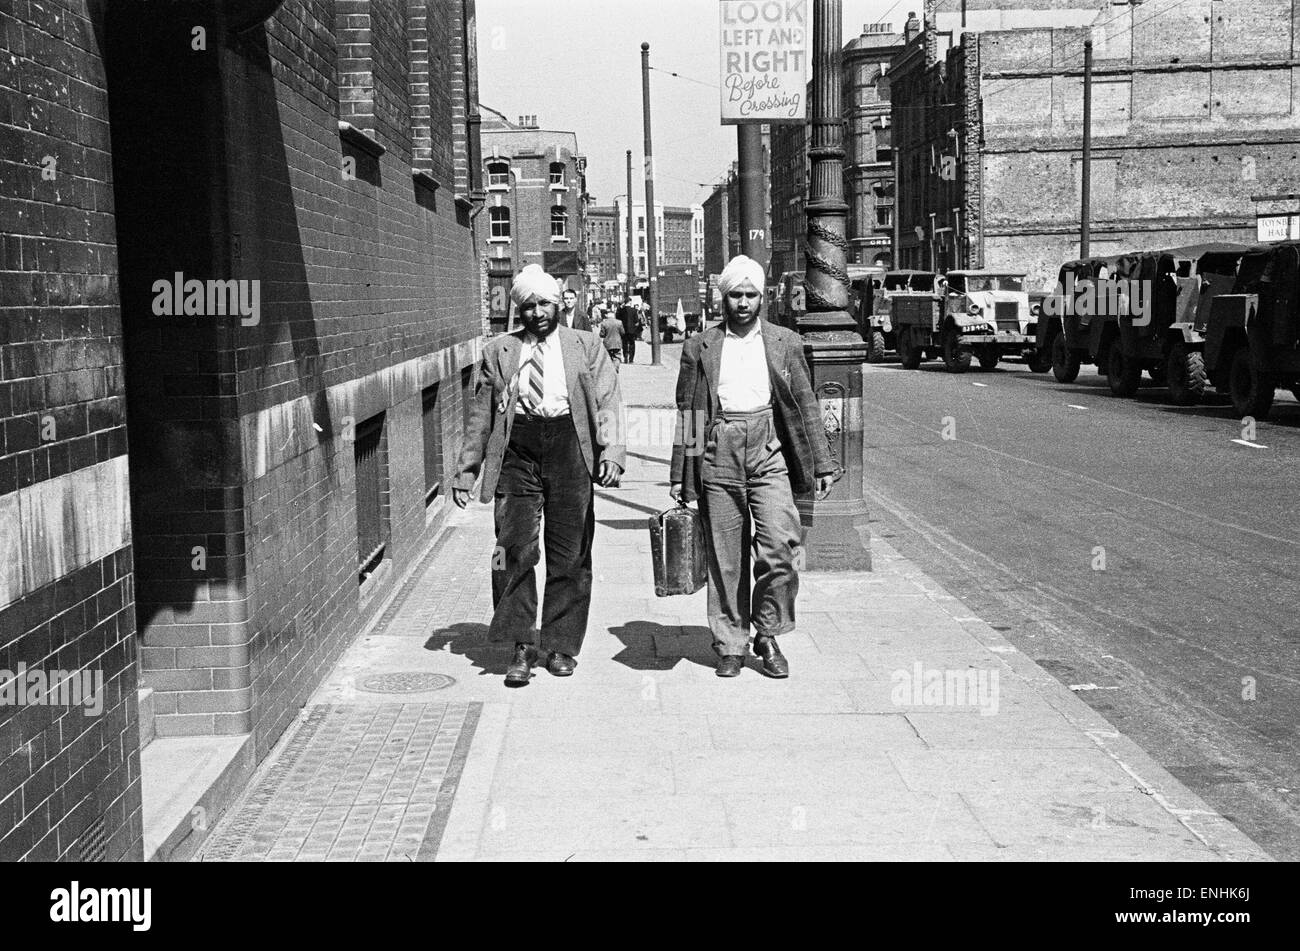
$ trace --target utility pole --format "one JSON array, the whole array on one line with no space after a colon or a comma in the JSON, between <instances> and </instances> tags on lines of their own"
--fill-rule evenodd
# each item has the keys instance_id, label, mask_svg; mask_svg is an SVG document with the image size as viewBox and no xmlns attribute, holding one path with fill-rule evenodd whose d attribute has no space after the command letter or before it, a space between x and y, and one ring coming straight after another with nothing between
<instances>
[{"instance_id":1,"label":"utility pole","mask_svg":"<svg viewBox=\"0 0 1300 951\"><path fill-rule=\"evenodd\" d=\"M645 162L647 255L649 290L649 317L651 333L652 365L657 366L661 364L661 349L658 309L656 229L653 170L654 166L651 127L649 73L649 42L642 42L641 47L643 90L644 146Z\"/></svg>"},{"instance_id":2,"label":"utility pole","mask_svg":"<svg viewBox=\"0 0 1300 951\"><path fill-rule=\"evenodd\" d=\"M626 289L626 303L630 303L635 283L634 254L634 228L632 195L633 175L632 150L628 149L627 154L627 190L624 196L627 219Z\"/></svg>"},{"instance_id":3,"label":"utility pole","mask_svg":"<svg viewBox=\"0 0 1300 951\"><path fill-rule=\"evenodd\" d=\"M847 259L846 221L849 210L843 196L842 52L842 0L813 0L813 71L811 165L810 193L807 203L807 266L804 283L807 312L799 321L825 433L810 433L810 438L827 438L833 460L844 472L825 500L817 501L812 494L801 494L797 501L805 531L806 567L812 570L869 570L871 565L868 511L863 496L863 367L868 350L851 312Z\"/></svg>"},{"instance_id":4,"label":"utility pole","mask_svg":"<svg viewBox=\"0 0 1300 951\"><path fill-rule=\"evenodd\" d=\"M1091 171L1091 128L1093 61L1093 43L1090 37L1084 45L1083 131L1082 161L1081 174L1082 183L1081 196L1080 258L1090 257Z\"/></svg>"},{"instance_id":5,"label":"utility pole","mask_svg":"<svg viewBox=\"0 0 1300 951\"><path fill-rule=\"evenodd\" d=\"M742 253L758 262L766 272L769 262L766 221L765 182L761 125L756 123L742 123L737 126L739 192L740 196L739 225Z\"/></svg>"}]
</instances>

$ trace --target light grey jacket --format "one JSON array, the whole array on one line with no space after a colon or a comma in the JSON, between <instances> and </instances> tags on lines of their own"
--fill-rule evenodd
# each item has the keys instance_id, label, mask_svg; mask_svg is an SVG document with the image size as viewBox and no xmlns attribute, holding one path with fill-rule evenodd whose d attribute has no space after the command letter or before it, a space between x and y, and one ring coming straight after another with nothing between
<instances>
[{"instance_id":1,"label":"light grey jacket","mask_svg":"<svg viewBox=\"0 0 1300 951\"><path fill-rule=\"evenodd\" d=\"M493 501L514 418L519 362L525 330L520 330L494 338L486 345L475 371L469 418L453 488L472 490L481 472L480 501ZM561 347L572 419L589 473L595 480L600 462L608 460L625 469L626 448L622 443L624 417L618 374L601 341L591 333L569 329L561 324L554 332Z\"/></svg>"}]
</instances>

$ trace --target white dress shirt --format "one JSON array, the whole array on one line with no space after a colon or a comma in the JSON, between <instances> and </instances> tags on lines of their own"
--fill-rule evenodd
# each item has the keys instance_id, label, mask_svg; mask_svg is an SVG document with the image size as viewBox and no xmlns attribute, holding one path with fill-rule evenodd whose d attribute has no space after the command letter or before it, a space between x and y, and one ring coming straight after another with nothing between
<instances>
[{"instance_id":1,"label":"white dress shirt","mask_svg":"<svg viewBox=\"0 0 1300 951\"><path fill-rule=\"evenodd\" d=\"M760 321L755 321L753 329L745 336L736 335L727 325L724 337L718 385L718 394L722 412L741 412L750 411L770 405L770 380Z\"/></svg>"},{"instance_id":2,"label":"white dress shirt","mask_svg":"<svg viewBox=\"0 0 1300 951\"><path fill-rule=\"evenodd\" d=\"M556 417L568 414L570 410L566 376L561 345L556 331L540 341L526 333L523 338L518 366L521 370L515 385L522 390L523 386L522 371L532 357L534 349L540 348L543 355L544 378L542 403L534 410L534 414L543 417ZM526 407L517 400L516 412L524 412Z\"/></svg>"}]
</instances>

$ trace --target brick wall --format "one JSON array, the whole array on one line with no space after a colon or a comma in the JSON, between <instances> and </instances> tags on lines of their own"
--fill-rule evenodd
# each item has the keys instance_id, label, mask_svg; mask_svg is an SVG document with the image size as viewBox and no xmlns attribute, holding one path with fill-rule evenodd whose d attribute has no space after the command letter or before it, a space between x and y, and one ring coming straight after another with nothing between
<instances>
[{"instance_id":1,"label":"brick wall","mask_svg":"<svg viewBox=\"0 0 1300 951\"><path fill-rule=\"evenodd\" d=\"M128 515L124 383L105 78L100 52L102 16L99 4L76 1L32 3L19 0L0 8L0 210L4 233L0 240L0 861L79 859L85 854L112 860L142 856L132 561ZM41 703L11 680L23 668L30 672L68 671L102 678L102 706Z\"/></svg>"},{"instance_id":2,"label":"brick wall","mask_svg":"<svg viewBox=\"0 0 1300 951\"><path fill-rule=\"evenodd\" d=\"M372 617L437 527L441 509L425 510L421 389L473 362L481 332L480 275L468 210L446 188L455 173L434 143L451 139L445 89L436 89L444 52L428 49L428 95L421 81L426 44L443 44L459 4L305 2L282 5L266 24L214 46L206 59L174 46L166 17L154 17L151 28L124 32L116 53L114 132L128 156L151 156L141 166L121 167L120 184L136 207L157 207L156 169L185 167L184 190L166 196L177 216L142 215L123 231L128 371L128 392L138 399L141 449L137 523L143 677L154 689L159 736L254 732L258 756L265 754L335 660ZM378 571L359 583L354 440L358 425L385 413L391 536ZM141 291L183 265L197 276L257 282L261 319L205 316L159 319ZM442 388L444 469L451 470L461 438L459 387ZM368 131L372 142L339 135L340 118ZM159 87L188 89L185 101L151 96ZM412 167L433 173L442 189L412 177Z\"/></svg>"}]
</instances>

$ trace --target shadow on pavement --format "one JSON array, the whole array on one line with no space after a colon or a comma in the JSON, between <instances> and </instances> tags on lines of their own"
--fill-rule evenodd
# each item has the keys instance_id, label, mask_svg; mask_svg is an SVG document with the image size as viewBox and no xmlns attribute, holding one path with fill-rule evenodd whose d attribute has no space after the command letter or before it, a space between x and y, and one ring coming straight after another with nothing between
<instances>
[{"instance_id":1,"label":"shadow on pavement","mask_svg":"<svg viewBox=\"0 0 1300 951\"><path fill-rule=\"evenodd\" d=\"M634 670L663 671L674 669L681 660L712 668L716 663L716 656L712 648L712 633L707 627L695 626L665 625L648 621L633 621L621 626L609 628L610 633L624 645L623 649L612 659ZM667 646L667 650L657 650L656 638L660 649Z\"/></svg>"},{"instance_id":2,"label":"shadow on pavement","mask_svg":"<svg viewBox=\"0 0 1300 951\"><path fill-rule=\"evenodd\" d=\"M493 644L488 638L488 626L482 623L470 622L460 622L433 632L425 643L424 648L430 651L447 650L451 653L466 658L483 675L504 675L511 659L510 644Z\"/></svg>"}]
</instances>

